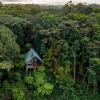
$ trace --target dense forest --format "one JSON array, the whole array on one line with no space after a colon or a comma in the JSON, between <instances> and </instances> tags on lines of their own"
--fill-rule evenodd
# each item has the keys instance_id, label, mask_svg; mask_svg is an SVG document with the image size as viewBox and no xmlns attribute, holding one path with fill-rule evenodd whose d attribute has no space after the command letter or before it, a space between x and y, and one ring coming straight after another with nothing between
<instances>
[{"instance_id":1,"label":"dense forest","mask_svg":"<svg viewBox=\"0 0 100 100\"><path fill-rule=\"evenodd\" d=\"M57 6L35 5L4 5L0 2L0 100L100 100L100 5L88 5L80 3L75 6L71 1L63 6ZM44 62L37 67L39 68L28 70L26 73L26 64L25 60L26 54L32 47L36 51L43 61Z\"/></svg>"}]
</instances>

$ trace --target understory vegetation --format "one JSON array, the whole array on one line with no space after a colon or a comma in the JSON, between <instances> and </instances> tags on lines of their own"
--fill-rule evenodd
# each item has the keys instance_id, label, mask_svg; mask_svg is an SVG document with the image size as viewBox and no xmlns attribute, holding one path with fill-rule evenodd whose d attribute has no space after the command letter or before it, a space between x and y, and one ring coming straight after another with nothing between
<instances>
[{"instance_id":1,"label":"understory vegetation","mask_svg":"<svg viewBox=\"0 0 100 100\"><path fill-rule=\"evenodd\" d=\"M80 4L74 5L71 1L69 3L61 7L42 7L38 5L2 5L0 2L0 100L100 100L100 6L87 5L79 3ZM36 50L43 60L43 64L39 66L39 68L35 70L31 70L26 73L25 55L32 47Z\"/></svg>"}]
</instances>

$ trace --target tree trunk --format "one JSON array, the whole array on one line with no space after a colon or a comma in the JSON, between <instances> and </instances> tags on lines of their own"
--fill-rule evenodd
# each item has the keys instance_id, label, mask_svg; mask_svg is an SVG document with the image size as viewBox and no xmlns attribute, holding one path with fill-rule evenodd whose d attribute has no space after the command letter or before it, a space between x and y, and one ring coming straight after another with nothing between
<instances>
[{"instance_id":1,"label":"tree trunk","mask_svg":"<svg viewBox=\"0 0 100 100\"><path fill-rule=\"evenodd\" d=\"M74 85L76 81L76 49L75 47L74 56Z\"/></svg>"}]
</instances>

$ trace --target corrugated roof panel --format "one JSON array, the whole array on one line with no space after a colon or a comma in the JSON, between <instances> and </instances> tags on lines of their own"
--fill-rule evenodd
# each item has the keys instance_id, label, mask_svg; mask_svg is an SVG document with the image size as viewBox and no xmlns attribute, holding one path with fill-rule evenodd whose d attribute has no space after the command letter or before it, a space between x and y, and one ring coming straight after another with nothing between
<instances>
[{"instance_id":1,"label":"corrugated roof panel","mask_svg":"<svg viewBox=\"0 0 100 100\"><path fill-rule=\"evenodd\" d=\"M32 62L32 59L36 57L42 64L43 62L43 61L40 57L36 52L34 49L30 49L26 55L26 64L28 64L31 60Z\"/></svg>"}]
</instances>

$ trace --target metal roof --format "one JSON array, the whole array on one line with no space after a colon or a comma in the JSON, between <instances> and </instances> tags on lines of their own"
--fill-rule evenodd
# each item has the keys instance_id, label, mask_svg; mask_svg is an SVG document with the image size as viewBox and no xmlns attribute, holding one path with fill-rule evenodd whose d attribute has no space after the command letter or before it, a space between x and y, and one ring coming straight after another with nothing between
<instances>
[{"instance_id":1,"label":"metal roof","mask_svg":"<svg viewBox=\"0 0 100 100\"><path fill-rule=\"evenodd\" d=\"M27 64L32 61L35 57L42 63L43 63L43 61L39 55L37 54L35 50L31 48L27 53L26 56L26 64Z\"/></svg>"}]
</instances>

